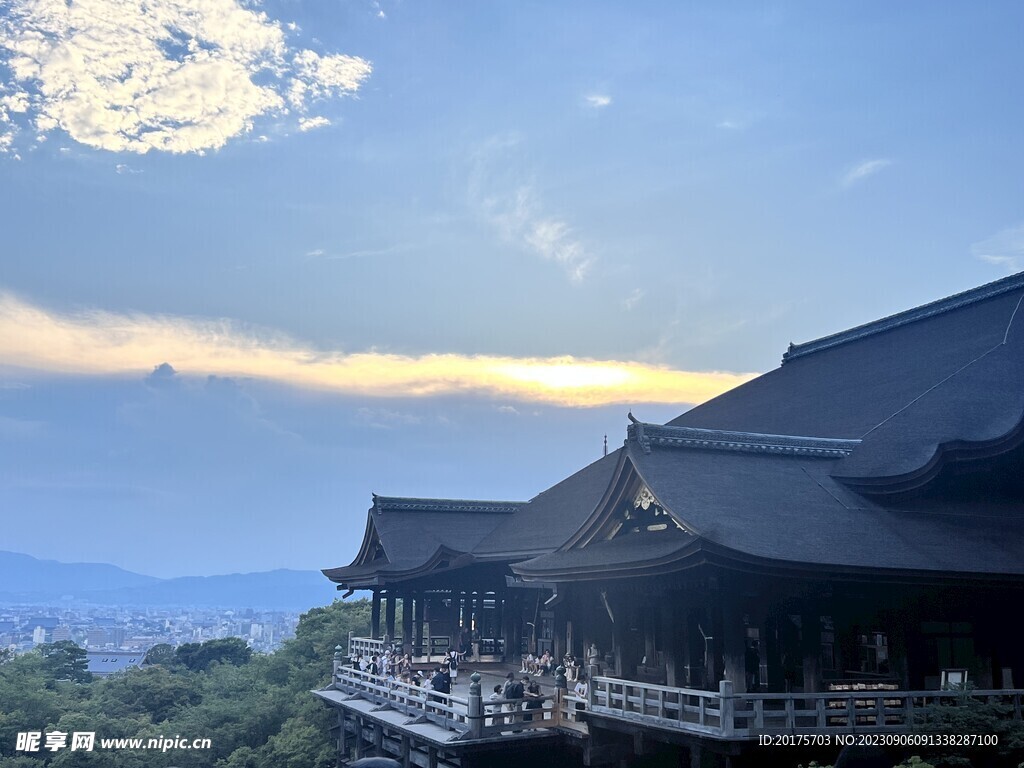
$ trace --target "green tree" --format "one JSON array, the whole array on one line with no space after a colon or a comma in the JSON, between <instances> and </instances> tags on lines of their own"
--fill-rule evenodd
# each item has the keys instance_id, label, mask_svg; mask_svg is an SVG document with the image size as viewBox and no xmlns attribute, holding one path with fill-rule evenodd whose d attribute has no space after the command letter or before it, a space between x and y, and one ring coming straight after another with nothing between
<instances>
[{"instance_id":1,"label":"green tree","mask_svg":"<svg viewBox=\"0 0 1024 768\"><path fill-rule=\"evenodd\" d=\"M185 673L173 673L161 665L142 669L133 668L105 680L103 686L97 686L94 696L99 710L111 716L129 717L147 714L152 722L159 723L172 718L182 708L193 706L201 700L197 676Z\"/></svg>"},{"instance_id":2,"label":"green tree","mask_svg":"<svg viewBox=\"0 0 1024 768\"><path fill-rule=\"evenodd\" d=\"M177 648L175 654L177 661L189 669L195 671L206 671L213 663L230 664L237 666L247 664L252 656L252 651L242 639L234 637L212 640L199 644L193 643L185 644Z\"/></svg>"},{"instance_id":3,"label":"green tree","mask_svg":"<svg viewBox=\"0 0 1024 768\"><path fill-rule=\"evenodd\" d=\"M88 670L88 659L86 651L73 642L64 640L49 644L40 645L38 651L45 660L45 668L54 680L67 680L78 683L89 682L92 677Z\"/></svg>"},{"instance_id":4,"label":"green tree","mask_svg":"<svg viewBox=\"0 0 1024 768\"><path fill-rule=\"evenodd\" d=\"M954 699L927 707L918 715L916 730L923 733L959 735L966 734L981 734L998 736L997 746L973 747L954 747L923 750L921 756L937 768L984 768L1017 764L1024 759L1024 722L1014 719L1012 704L988 701L971 696L970 690L965 690Z\"/></svg>"},{"instance_id":5,"label":"green tree","mask_svg":"<svg viewBox=\"0 0 1024 768\"><path fill-rule=\"evenodd\" d=\"M151 647L147 652L144 661L144 665L158 665L169 666L177 661L174 647L166 643L161 643Z\"/></svg>"}]
</instances>

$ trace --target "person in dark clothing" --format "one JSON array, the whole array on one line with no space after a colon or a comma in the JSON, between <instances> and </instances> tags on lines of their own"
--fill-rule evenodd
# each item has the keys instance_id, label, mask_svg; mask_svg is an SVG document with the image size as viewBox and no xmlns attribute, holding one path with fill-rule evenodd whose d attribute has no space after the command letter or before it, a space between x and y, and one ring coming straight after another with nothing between
<instances>
[{"instance_id":1,"label":"person in dark clothing","mask_svg":"<svg viewBox=\"0 0 1024 768\"><path fill-rule=\"evenodd\" d=\"M524 696L525 700L525 708L528 714L524 714L523 721L533 721L533 716L532 711L544 708L543 705L542 697L539 685L535 682L530 682L527 687Z\"/></svg>"},{"instance_id":2,"label":"person in dark clothing","mask_svg":"<svg viewBox=\"0 0 1024 768\"><path fill-rule=\"evenodd\" d=\"M512 672L509 672L506 677L506 681L502 692L503 696L508 702L506 705L507 710L511 713L517 712L520 708L522 700L525 694L525 689L522 683L516 681ZM513 724L515 732L522 729L519 727L518 718L513 714L508 719L509 723Z\"/></svg>"},{"instance_id":3,"label":"person in dark clothing","mask_svg":"<svg viewBox=\"0 0 1024 768\"><path fill-rule=\"evenodd\" d=\"M450 680L443 667L438 667L434 675L431 679L431 690L437 693L450 694L451 690L451 685ZM443 702L442 697L432 695L431 700L439 703Z\"/></svg>"}]
</instances>

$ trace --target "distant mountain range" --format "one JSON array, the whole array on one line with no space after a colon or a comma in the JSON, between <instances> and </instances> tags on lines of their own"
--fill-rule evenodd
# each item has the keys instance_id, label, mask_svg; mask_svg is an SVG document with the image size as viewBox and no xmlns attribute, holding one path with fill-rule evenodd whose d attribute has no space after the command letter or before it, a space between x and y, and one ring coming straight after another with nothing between
<instances>
[{"instance_id":1,"label":"distant mountain range","mask_svg":"<svg viewBox=\"0 0 1024 768\"><path fill-rule=\"evenodd\" d=\"M338 595L334 587L319 571L278 570L242 574L164 579L134 573L108 564L86 563L66 563L50 560L42 560L23 554L0 551L0 601L6 603L69 601L113 606L260 608L285 610L327 605Z\"/></svg>"}]
</instances>

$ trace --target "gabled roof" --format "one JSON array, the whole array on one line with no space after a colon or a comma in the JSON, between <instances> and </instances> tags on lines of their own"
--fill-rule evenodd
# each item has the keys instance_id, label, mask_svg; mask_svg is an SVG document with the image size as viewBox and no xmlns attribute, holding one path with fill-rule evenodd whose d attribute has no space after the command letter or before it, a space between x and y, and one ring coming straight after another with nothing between
<instances>
[{"instance_id":1,"label":"gabled roof","mask_svg":"<svg viewBox=\"0 0 1024 768\"><path fill-rule=\"evenodd\" d=\"M625 454L616 474L616 488L557 551L513 566L526 579L548 581L619 577L683 569L711 558L759 567L822 568L833 571L1021 578L1024 574L1024 412L1024 273L791 349L780 368L744 384L660 427L631 418ZM620 511L628 490L643 484L690 537L659 534L617 538L606 520Z\"/></svg>"},{"instance_id":2,"label":"gabled roof","mask_svg":"<svg viewBox=\"0 0 1024 768\"><path fill-rule=\"evenodd\" d=\"M630 429L623 464L692 535L638 534L606 539L575 537L557 551L513 566L513 571L529 580L580 580L642 575L679 570L713 559L749 567L817 568L835 572L877 573L880 569L902 573L1024 576L1024 505L1002 509L999 514L980 516L970 509L918 510L886 507L852 492L830 474L843 459L805 454L714 448L683 442L656 441L645 451L638 434L656 430L671 434L672 428L635 423ZM599 530L600 516L615 513L611 508L596 510L584 525Z\"/></svg>"},{"instance_id":3,"label":"gabled roof","mask_svg":"<svg viewBox=\"0 0 1024 768\"><path fill-rule=\"evenodd\" d=\"M382 580L410 578L432 570L454 567L493 529L522 506L524 502L386 497L373 494L374 504L369 510L362 548L350 566L322 570L328 578L348 588L355 588L380 584Z\"/></svg>"}]
</instances>

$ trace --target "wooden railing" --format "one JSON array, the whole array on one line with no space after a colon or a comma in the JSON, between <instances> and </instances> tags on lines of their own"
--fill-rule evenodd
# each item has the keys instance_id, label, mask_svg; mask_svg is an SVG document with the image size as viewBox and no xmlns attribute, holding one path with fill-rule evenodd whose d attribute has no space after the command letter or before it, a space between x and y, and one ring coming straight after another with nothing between
<instances>
[{"instance_id":1,"label":"wooden railing","mask_svg":"<svg viewBox=\"0 0 1024 768\"><path fill-rule=\"evenodd\" d=\"M752 737L765 733L787 733L798 732L803 734L909 732L924 726L928 708L935 704L952 705L965 704L967 699L982 703L998 703L1007 705L1012 718L1020 719L1022 690L924 691L890 691L870 691L782 694L739 694L734 697L734 734L739 737Z\"/></svg>"},{"instance_id":2,"label":"wooden railing","mask_svg":"<svg viewBox=\"0 0 1024 768\"><path fill-rule=\"evenodd\" d=\"M472 675L469 696L465 698L433 691L408 683L355 669L344 664L340 649L336 654L333 672L333 684L335 689L402 713L419 722L428 721L459 734L459 739L474 739L527 733L543 729L564 728L578 733L587 731L580 714L588 704L583 699L557 687L554 694L530 699L532 706L527 707L527 699L484 700L481 695L479 674Z\"/></svg>"},{"instance_id":3,"label":"wooden railing","mask_svg":"<svg viewBox=\"0 0 1024 768\"><path fill-rule=\"evenodd\" d=\"M752 693L734 694L731 681L723 681L718 692L669 687L607 677L594 677L591 682L589 709L598 714L647 723L657 727L680 730L722 738L751 739L763 734L804 734L909 732L921 726L926 709L933 704L958 704L969 698L980 702L1003 704L1015 719L1021 719L1023 690L925 691L866 691L814 693Z\"/></svg>"},{"instance_id":4,"label":"wooden railing","mask_svg":"<svg viewBox=\"0 0 1024 768\"><path fill-rule=\"evenodd\" d=\"M350 658L360 655L369 658L374 655L382 655L388 646L382 639L349 636L349 643L348 654Z\"/></svg>"},{"instance_id":5,"label":"wooden railing","mask_svg":"<svg viewBox=\"0 0 1024 768\"><path fill-rule=\"evenodd\" d=\"M382 706L386 706L414 718L422 717L444 728L460 732L469 730L468 709L468 699L433 691L408 683L344 666L336 666L334 673L334 689L357 696Z\"/></svg>"},{"instance_id":6,"label":"wooden railing","mask_svg":"<svg viewBox=\"0 0 1024 768\"><path fill-rule=\"evenodd\" d=\"M693 689L678 688L598 676L592 678L589 693L589 708L597 713L616 715L626 719L643 720L665 727L713 735L721 735L725 729L722 723L729 724L729 715L723 713L723 701L727 712L731 703L731 682L728 690L722 690L718 693Z\"/></svg>"}]
</instances>

